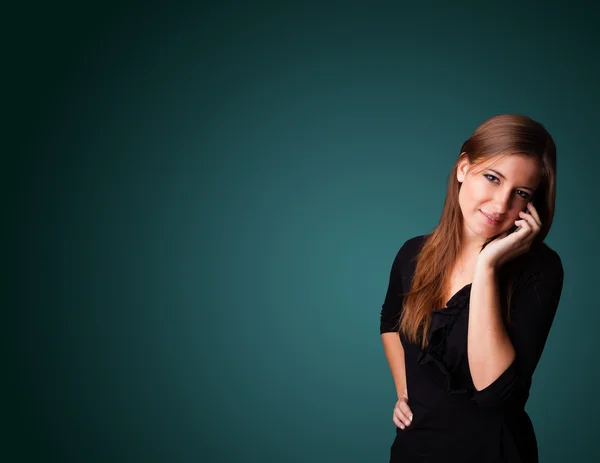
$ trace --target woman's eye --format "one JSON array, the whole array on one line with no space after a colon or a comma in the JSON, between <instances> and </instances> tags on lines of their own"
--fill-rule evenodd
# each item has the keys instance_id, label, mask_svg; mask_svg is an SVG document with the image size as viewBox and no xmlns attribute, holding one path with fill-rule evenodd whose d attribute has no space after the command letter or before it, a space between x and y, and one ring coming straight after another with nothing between
<instances>
[{"instance_id":1,"label":"woman's eye","mask_svg":"<svg viewBox=\"0 0 600 463\"><path fill-rule=\"evenodd\" d=\"M516 190L516 191L519 196L525 200L529 200L530 196L527 192L520 190ZM495 183L496 180L499 180L494 175L488 174L484 174L484 177L488 179L490 181Z\"/></svg>"}]
</instances>

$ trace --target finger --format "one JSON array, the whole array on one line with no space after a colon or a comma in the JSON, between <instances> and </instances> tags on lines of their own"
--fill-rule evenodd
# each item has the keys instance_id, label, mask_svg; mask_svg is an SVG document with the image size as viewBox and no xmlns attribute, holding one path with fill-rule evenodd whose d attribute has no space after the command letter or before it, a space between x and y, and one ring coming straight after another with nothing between
<instances>
[{"instance_id":1,"label":"finger","mask_svg":"<svg viewBox=\"0 0 600 463\"><path fill-rule=\"evenodd\" d=\"M527 209L532 216L536 219L536 221L540 226L541 228L542 222L541 224L541 219L537 210L533 204L534 203L529 202L527 205Z\"/></svg>"},{"instance_id":2,"label":"finger","mask_svg":"<svg viewBox=\"0 0 600 463\"><path fill-rule=\"evenodd\" d=\"M540 228L540 225L536 219L530 214L526 212L521 211L520 210L519 215L522 219L527 221L531 226L532 228L536 230Z\"/></svg>"},{"instance_id":3,"label":"finger","mask_svg":"<svg viewBox=\"0 0 600 463\"><path fill-rule=\"evenodd\" d=\"M398 407L395 407L393 415L393 420L396 425L402 429L403 429L407 426L408 426L406 423L410 424L410 421Z\"/></svg>"},{"instance_id":4,"label":"finger","mask_svg":"<svg viewBox=\"0 0 600 463\"><path fill-rule=\"evenodd\" d=\"M534 221L537 226L541 228L541 220L539 215L537 211L534 206L530 203L529 202L526 208L526 214L530 216Z\"/></svg>"},{"instance_id":5,"label":"finger","mask_svg":"<svg viewBox=\"0 0 600 463\"><path fill-rule=\"evenodd\" d=\"M410 425L412 421L412 413L406 403L400 400L400 403L396 405L394 412L396 417L406 426Z\"/></svg>"},{"instance_id":6,"label":"finger","mask_svg":"<svg viewBox=\"0 0 600 463\"><path fill-rule=\"evenodd\" d=\"M396 426L403 430L406 428L406 427L400 419L398 419L395 415L393 417L393 421Z\"/></svg>"},{"instance_id":7,"label":"finger","mask_svg":"<svg viewBox=\"0 0 600 463\"><path fill-rule=\"evenodd\" d=\"M516 230L514 234L517 236L524 237L528 235L532 231L532 227L527 220L523 219L519 220L515 220L515 225L520 228Z\"/></svg>"},{"instance_id":8,"label":"finger","mask_svg":"<svg viewBox=\"0 0 600 463\"><path fill-rule=\"evenodd\" d=\"M509 238L510 234L508 230L504 232L503 232L497 236L496 237L492 242L497 242L501 241L506 238L510 240L512 238Z\"/></svg>"},{"instance_id":9,"label":"finger","mask_svg":"<svg viewBox=\"0 0 600 463\"><path fill-rule=\"evenodd\" d=\"M497 236L493 242L502 242L511 243L515 245L521 241L526 235L520 233L520 228L512 231L508 230L504 232ZM515 224L518 227L518 223L516 221Z\"/></svg>"},{"instance_id":10,"label":"finger","mask_svg":"<svg viewBox=\"0 0 600 463\"><path fill-rule=\"evenodd\" d=\"M404 400L399 400L394 408L394 412L398 418L408 426L412 421L412 412L409 407Z\"/></svg>"},{"instance_id":11,"label":"finger","mask_svg":"<svg viewBox=\"0 0 600 463\"><path fill-rule=\"evenodd\" d=\"M412 422L413 416L413 414L410 408L406 402L402 402L398 405L400 409L408 420L410 422L406 425L408 425Z\"/></svg>"}]
</instances>

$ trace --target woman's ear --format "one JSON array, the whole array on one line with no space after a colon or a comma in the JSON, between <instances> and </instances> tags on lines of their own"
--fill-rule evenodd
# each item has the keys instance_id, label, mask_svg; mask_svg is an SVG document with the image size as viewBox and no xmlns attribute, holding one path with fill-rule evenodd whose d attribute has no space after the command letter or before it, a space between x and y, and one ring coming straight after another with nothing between
<instances>
[{"instance_id":1,"label":"woman's ear","mask_svg":"<svg viewBox=\"0 0 600 463\"><path fill-rule=\"evenodd\" d=\"M463 152L459 158L457 166L457 179L459 183L463 182L471 165L467 156L466 153Z\"/></svg>"}]
</instances>

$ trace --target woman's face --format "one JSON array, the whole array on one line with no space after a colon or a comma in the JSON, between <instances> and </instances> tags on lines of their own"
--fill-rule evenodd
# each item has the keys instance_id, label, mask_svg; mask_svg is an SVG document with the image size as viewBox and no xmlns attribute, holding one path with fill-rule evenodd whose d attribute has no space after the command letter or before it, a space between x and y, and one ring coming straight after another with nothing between
<instances>
[{"instance_id":1,"label":"woman's face","mask_svg":"<svg viewBox=\"0 0 600 463\"><path fill-rule=\"evenodd\" d=\"M536 160L519 155L515 154L502 157L495 156L476 166L471 165L466 157L458 162L457 178L461 185L459 193L459 202L463 217L463 232L467 238L484 241L511 228L519 217L519 211L524 210L538 186L541 178L539 166Z\"/></svg>"}]
</instances>

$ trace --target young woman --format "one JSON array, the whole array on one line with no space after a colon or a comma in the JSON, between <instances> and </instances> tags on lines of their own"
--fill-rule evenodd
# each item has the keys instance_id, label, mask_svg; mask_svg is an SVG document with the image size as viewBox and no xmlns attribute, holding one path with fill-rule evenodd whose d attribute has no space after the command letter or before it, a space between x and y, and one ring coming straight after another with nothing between
<instances>
[{"instance_id":1,"label":"young woman","mask_svg":"<svg viewBox=\"0 0 600 463\"><path fill-rule=\"evenodd\" d=\"M399 397L392 414L397 433L391 449L391 462L529 463L538 461L537 444L532 424L525 410L533 375L543 350L558 306L563 284L563 269L560 256L543 242L550 229L554 215L556 184L556 149L552 138L541 124L521 115L499 115L484 122L463 145L451 173L441 220L432 233L408 239L397 253L391 269L389 285L382 308L380 329L385 353Z\"/></svg>"}]
</instances>

